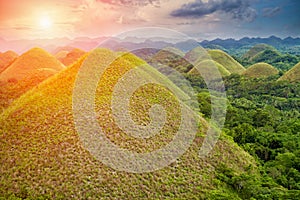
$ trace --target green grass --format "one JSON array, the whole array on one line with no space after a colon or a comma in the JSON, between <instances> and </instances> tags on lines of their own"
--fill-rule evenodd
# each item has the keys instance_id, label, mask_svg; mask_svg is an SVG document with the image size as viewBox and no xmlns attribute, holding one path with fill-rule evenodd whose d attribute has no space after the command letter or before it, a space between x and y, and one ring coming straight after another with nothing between
<instances>
[{"instance_id":1,"label":"green grass","mask_svg":"<svg viewBox=\"0 0 300 200\"><path fill-rule=\"evenodd\" d=\"M222 190L222 187L214 182L216 174L215 168L222 164L234 170L238 174L243 172L247 166L251 165L255 166L255 162L251 156L242 150L228 138L222 137L207 158L200 158L198 154L203 138L203 134L206 125L205 120L201 119L202 125L197 136L189 149L184 155L171 165L161 170L149 173L139 174L134 174L116 171L104 165L93 157L82 145L73 123L72 102L72 94L75 80L80 67L85 58L83 57L76 63L45 81L22 96L18 99L0 115L0 194L3 198L14 197L33 199L37 198L64 199L186 199L208 198L211 190ZM131 54L126 54L118 59L105 71L96 91L95 105L99 124L106 133L106 136L119 146L140 152L150 151L163 146L168 143L178 128L178 103L173 95L165 88L154 84L146 85L135 92L131 100L130 107L133 120L140 124L149 123L148 108L155 103L159 103L166 108L168 121L158 136L145 141L134 140L120 130L114 122L110 106L111 92L116 81L129 70L147 63ZM114 57L115 53L108 50L100 49L99 61ZM151 68L147 73L159 73ZM236 192L226 190L229 194ZM252 173L258 173L255 169Z\"/></svg>"},{"instance_id":2,"label":"green grass","mask_svg":"<svg viewBox=\"0 0 300 200\"><path fill-rule=\"evenodd\" d=\"M266 63L258 63L256 64L255 64L246 69L247 70L243 72L243 76L244 75L248 77L255 78L261 78L268 77L274 75L276 75L280 72L277 69L270 65Z\"/></svg>"},{"instance_id":3,"label":"green grass","mask_svg":"<svg viewBox=\"0 0 300 200\"><path fill-rule=\"evenodd\" d=\"M235 60L229 55L223 51L219 50L209 50L208 52L212 59L220 64L224 67L231 73L240 74L244 72L245 68L239 63Z\"/></svg>"},{"instance_id":4,"label":"green grass","mask_svg":"<svg viewBox=\"0 0 300 200\"><path fill-rule=\"evenodd\" d=\"M293 82L300 82L300 63L299 63L296 65L282 76L279 80Z\"/></svg>"}]
</instances>

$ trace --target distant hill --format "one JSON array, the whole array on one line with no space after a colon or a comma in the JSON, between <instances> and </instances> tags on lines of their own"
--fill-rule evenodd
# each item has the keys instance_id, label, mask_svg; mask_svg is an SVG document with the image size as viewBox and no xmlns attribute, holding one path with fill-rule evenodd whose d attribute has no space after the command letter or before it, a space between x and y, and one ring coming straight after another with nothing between
<instances>
[{"instance_id":1,"label":"distant hill","mask_svg":"<svg viewBox=\"0 0 300 200\"><path fill-rule=\"evenodd\" d=\"M229 55L223 51L219 50L209 50L208 52L212 59L220 64L224 67L231 73L241 74L245 69L244 67Z\"/></svg>"},{"instance_id":2,"label":"distant hill","mask_svg":"<svg viewBox=\"0 0 300 200\"><path fill-rule=\"evenodd\" d=\"M4 71L0 74L0 81L6 81L14 79L14 80L19 81L25 79L27 79L33 76L37 76L45 73L48 74L48 73L53 75L54 74L64 69L64 66L53 56L44 50L39 48L33 48L28 51L20 56Z\"/></svg>"},{"instance_id":3,"label":"distant hill","mask_svg":"<svg viewBox=\"0 0 300 200\"><path fill-rule=\"evenodd\" d=\"M63 57L58 59L58 60L66 66L68 66L76 61L86 53L86 52L80 49L76 48L74 49L66 54L67 55Z\"/></svg>"},{"instance_id":4,"label":"distant hill","mask_svg":"<svg viewBox=\"0 0 300 200\"><path fill-rule=\"evenodd\" d=\"M208 53L204 48L200 47L195 47L197 48L194 48L188 52L186 53L185 58L187 60L192 61L190 62L195 63L200 62L205 60L210 59L210 57Z\"/></svg>"},{"instance_id":5,"label":"distant hill","mask_svg":"<svg viewBox=\"0 0 300 200\"><path fill-rule=\"evenodd\" d=\"M56 55L61 52L69 52L75 49L77 47L71 46L60 46L58 47L52 51L50 52L54 55Z\"/></svg>"},{"instance_id":6,"label":"distant hill","mask_svg":"<svg viewBox=\"0 0 300 200\"><path fill-rule=\"evenodd\" d=\"M1 73L15 60L18 56L18 54L12 51L7 51L3 53L0 53L0 73Z\"/></svg>"},{"instance_id":7,"label":"distant hill","mask_svg":"<svg viewBox=\"0 0 300 200\"><path fill-rule=\"evenodd\" d=\"M279 80L285 80L291 82L300 82L300 62L296 65L282 76Z\"/></svg>"},{"instance_id":8,"label":"distant hill","mask_svg":"<svg viewBox=\"0 0 300 200\"><path fill-rule=\"evenodd\" d=\"M159 69L164 68L165 66L173 68L179 72L183 73L187 73L193 67L191 63L184 59L185 54L183 52L176 48L172 47L167 47L163 49L154 54L149 61L149 63Z\"/></svg>"},{"instance_id":9,"label":"distant hill","mask_svg":"<svg viewBox=\"0 0 300 200\"><path fill-rule=\"evenodd\" d=\"M272 46L277 49L282 53L288 53L293 54L295 55L300 53L300 38L294 38L290 37L283 39L279 38L275 36L270 36L272 37L264 38L252 38L246 37L238 40L232 39L220 39L210 40L212 41L205 40L199 43L203 46L203 47L208 48L213 45L217 45L221 47L221 48L225 48L227 52L231 54L240 55L240 53L244 53L250 49L252 47L258 44L266 44Z\"/></svg>"},{"instance_id":10,"label":"distant hill","mask_svg":"<svg viewBox=\"0 0 300 200\"><path fill-rule=\"evenodd\" d=\"M275 48L269 45L265 44L258 44L254 46L247 52L241 57L244 59L246 59L250 61L259 53L260 53L266 50L274 50L275 52Z\"/></svg>"},{"instance_id":11,"label":"distant hill","mask_svg":"<svg viewBox=\"0 0 300 200\"><path fill-rule=\"evenodd\" d=\"M273 61L278 59L282 57L281 56L280 52L279 52L275 49L268 49L264 50L260 52L259 52L249 60L256 63L259 62L273 62Z\"/></svg>"},{"instance_id":12,"label":"distant hill","mask_svg":"<svg viewBox=\"0 0 300 200\"><path fill-rule=\"evenodd\" d=\"M211 68L216 66L218 69L222 77L225 77L230 75L231 73L223 66L217 62L212 60L203 60L205 61L201 61L198 65L197 63L197 69L195 69L195 67L188 72L190 74L195 75L199 75L199 73L198 68L201 72L202 70L206 72L206 75L210 76L209 75L210 70L211 72ZM217 76L213 73L211 73L210 77L212 77Z\"/></svg>"},{"instance_id":13,"label":"distant hill","mask_svg":"<svg viewBox=\"0 0 300 200\"><path fill-rule=\"evenodd\" d=\"M290 69L300 61L300 54L298 55L292 55L288 53L283 53L278 50L272 46L265 44L257 44L249 49L246 53L237 58L243 65L247 67L256 63L263 62L267 63L273 66L281 71L287 71Z\"/></svg>"},{"instance_id":14,"label":"distant hill","mask_svg":"<svg viewBox=\"0 0 300 200\"><path fill-rule=\"evenodd\" d=\"M256 64L255 64L246 69L247 70L243 72L243 76L244 75L248 77L255 78L261 78L268 77L274 75L276 75L280 72L277 69L270 65L266 63L258 63Z\"/></svg>"},{"instance_id":15,"label":"distant hill","mask_svg":"<svg viewBox=\"0 0 300 200\"><path fill-rule=\"evenodd\" d=\"M55 54L52 55L54 55L56 59L60 60L66 57L69 52L70 51L63 50L61 51L60 51Z\"/></svg>"},{"instance_id":16,"label":"distant hill","mask_svg":"<svg viewBox=\"0 0 300 200\"><path fill-rule=\"evenodd\" d=\"M94 158L88 150L84 147L74 126L74 117L72 107L72 97L76 78L83 59L81 59L65 70L23 95L0 115L0 130L1 136L0 155L0 166L1 176L5 177L5 185L0 188L1 194L5 197L25 197L29 199L52 199L56 198L65 199L108 199L112 198L121 199L154 199L158 198L167 199L179 198L177 199L208 198L212 199L219 194L238 199L238 195L230 186L216 178L218 170L231 170L230 174L244 174L246 170L252 174L259 176L255 161L251 156L226 137L222 137L207 158L199 158L199 148L202 144L204 131L206 126L204 118L199 124L199 131L187 152L168 166L163 169L147 173L131 173L113 170ZM95 114L98 124L105 133L105 137L115 145L132 152L143 153L152 152L166 146L173 140L177 132L181 119L180 105L174 96L165 88L155 85L146 85L135 91L130 102L130 113L135 123L146 124L150 123L149 110L153 104L159 104L165 109L167 119L158 135L146 140L132 137L122 131L115 122L111 107L112 92L117 82L128 70L147 63L131 54L116 60L103 74L95 94ZM113 52L106 50L97 50L94 55L101 65L106 65L107 59L115 57ZM152 68L146 68L155 74L159 73ZM88 98L83 90L81 99ZM85 128L90 128L88 123Z\"/></svg>"}]
</instances>

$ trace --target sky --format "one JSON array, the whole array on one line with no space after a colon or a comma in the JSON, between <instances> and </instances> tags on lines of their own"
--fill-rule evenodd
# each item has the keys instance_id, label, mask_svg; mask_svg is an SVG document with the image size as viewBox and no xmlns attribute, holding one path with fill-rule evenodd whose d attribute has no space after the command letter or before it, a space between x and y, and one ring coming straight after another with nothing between
<instances>
[{"instance_id":1,"label":"sky","mask_svg":"<svg viewBox=\"0 0 300 200\"><path fill-rule=\"evenodd\" d=\"M0 0L0 37L7 40L52 38L65 37L71 38L80 37L90 37L111 36L131 29L142 27L162 27L171 29L182 32L196 39L201 40L219 38L266 37L273 35L284 38L289 36L296 37L300 37L300 0Z\"/></svg>"}]
</instances>

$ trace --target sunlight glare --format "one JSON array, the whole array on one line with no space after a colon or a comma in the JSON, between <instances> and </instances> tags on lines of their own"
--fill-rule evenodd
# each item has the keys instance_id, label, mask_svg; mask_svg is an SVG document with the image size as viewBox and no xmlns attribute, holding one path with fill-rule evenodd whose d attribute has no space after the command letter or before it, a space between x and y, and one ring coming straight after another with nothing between
<instances>
[{"instance_id":1,"label":"sunlight glare","mask_svg":"<svg viewBox=\"0 0 300 200\"><path fill-rule=\"evenodd\" d=\"M52 20L48 17L50 16L42 16L39 21L39 24L41 28L46 29L47 29L51 28L52 24Z\"/></svg>"}]
</instances>

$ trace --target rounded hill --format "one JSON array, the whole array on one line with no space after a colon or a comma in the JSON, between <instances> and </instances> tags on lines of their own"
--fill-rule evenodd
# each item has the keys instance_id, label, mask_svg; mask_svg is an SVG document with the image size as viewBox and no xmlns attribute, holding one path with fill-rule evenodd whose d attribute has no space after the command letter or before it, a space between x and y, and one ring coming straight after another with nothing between
<instances>
[{"instance_id":1,"label":"rounded hill","mask_svg":"<svg viewBox=\"0 0 300 200\"><path fill-rule=\"evenodd\" d=\"M61 58L57 59L66 66L68 66L73 63L75 62L86 53L86 52L80 49L76 48L72 50L73 51L67 52L68 53L64 52L61 52ZM66 54L64 57L63 54L65 53L67 53Z\"/></svg>"},{"instance_id":2,"label":"rounded hill","mask_svg":"<svg viewBox=\"0 0 300 200\"><path fill-rule=\"evenodd\" d=\"M255 78L261 78L268 77L274 75L276 75L280 72L277 69L270 65L266 63L258 63L256 64L255 64L246 69L247 70L243 72L243 76L244 75L248 77Z\"/></svg>"},{"instance_id":3,"label":"rounded hill","mask_svg":"<svg viewBox=\"0 0 300 200\"><path fill-rule=\"evenodd\" d=\"M300 82L300 62L296 65L282 76L279 80L283 80L288 81L293 83L296 82Z\"/></svg>"},{"instance_id":4,"label":"rounded hill","mask_svg":"<svg viewBox=\"0 0 300 200\"><path fill-rule=\"evenodd\" d=\"M224 67L220 64L215 61L211 60L205 60L196 65L198 66L197 67L201 72L202 70L208 73L211 71L210 77L217 76L212 72L211 68L213 67L217 67L217 68L220 73L222 77L225 77L230 75L230 72ZM199 72L195 67L189 71L189 74L195 75L199 75ZM208 75L209 77L209 74L205 74Z\"/></svg>"},{"instance_id":5,"label":"rounded hill","mask_svg":"<svg viewBox=\"0 0 300 200\"><path fill-rule=\"evenodd\" d=\"M258 44L254 46L247 52L241 57L244 59L246 59L251 61L257 54L266 50L275 50L275 48L269 45L265 44Z\"/></svg>"},{"instance_id":6,"label":"rounded hill","mask_svg":"<svg viewBox=\"0 0 300 200\"><path fill-rule=\"evenodd\" d=\"M212 152L205 158L199 158L199 148L203 141L203 132L206 126L204 118L200 123L198 133L191 146L185 154L163 169L148 173L131 173L113 170L96 159L84 147L75 128L72 98L75 81L84 58L80 58L77 62L23 95L0 115L0 130L1 144L0 171L3 178L0 190L0 194L8 198L11 193L16 197L32 199L137 199L187 199L211 197L213 200L216 193L238 198L237 194L225 183L216 182L217 169L226 167L238 174L243 173L247 167L251 166L253 173L257 174L255 162L253 158L230 140L225 137L217 143ZM170 91L157 85L145 85L134 92L130 104L130 113L135 123L140 124L148 124L151 120L148 112L152 105L159 104L166 110L166 121L160 133L146 140L132 137L123 132L117 125L112 112L111 103L114 87L120 78L133 68L144 65L149 68L148 72L159 76L159 72L150 67L142 60L131 54L127 54L118 59L107 68L99 81L94 100L95 116L101 129L105 132L105 137L122 148L139 153L149 152L163 147L171 141L178 130L181 119L180 106ZM115 58L115 53L108 50L101 49L97 50L97 60L106 65L110 58ZM81 98L92 98L83 91ZM90 119L86 115L84 119ZM89 70L94 70L92 66Z\"/></svg>"},{"instance_id":7,"label":"rounded hill","mask_svg":"<svg viewBox=\"0 0 300 200\"><path fill-rule=\"evenodd\" d=\"M208 52L212 59L220 64L227 69L230 73L235 74L240 74L244 72L245 70L245 68L238 62L225 52L221 50L208 50Z\"/></svg>"},{"instance_id":8,"label":"rounded hill","mask_svg":"<svg viewBox=\"0 0 300 200\"><path fill-rule=\"evenodd\" d=\"M64 66L53 56L44 50L40 48L33 48L26 52L20 56L4 71L0 74L0 81L16 80L18 81L22 80L29 79L34 76L44 76L44 75L48 76L49 74L52 75L64 69Z\"/></svg>"},{"instance_id":9,"label":"rounded hill","mask_svg":"<svg viewBox=\"0 0 300 200\"><path fill-rule=\"evenodd\" d=\"M4 71L18 56L18 54L12 51L6 51L8 52L0 53L0 73Z\"/></svg>"}]
</instances>

